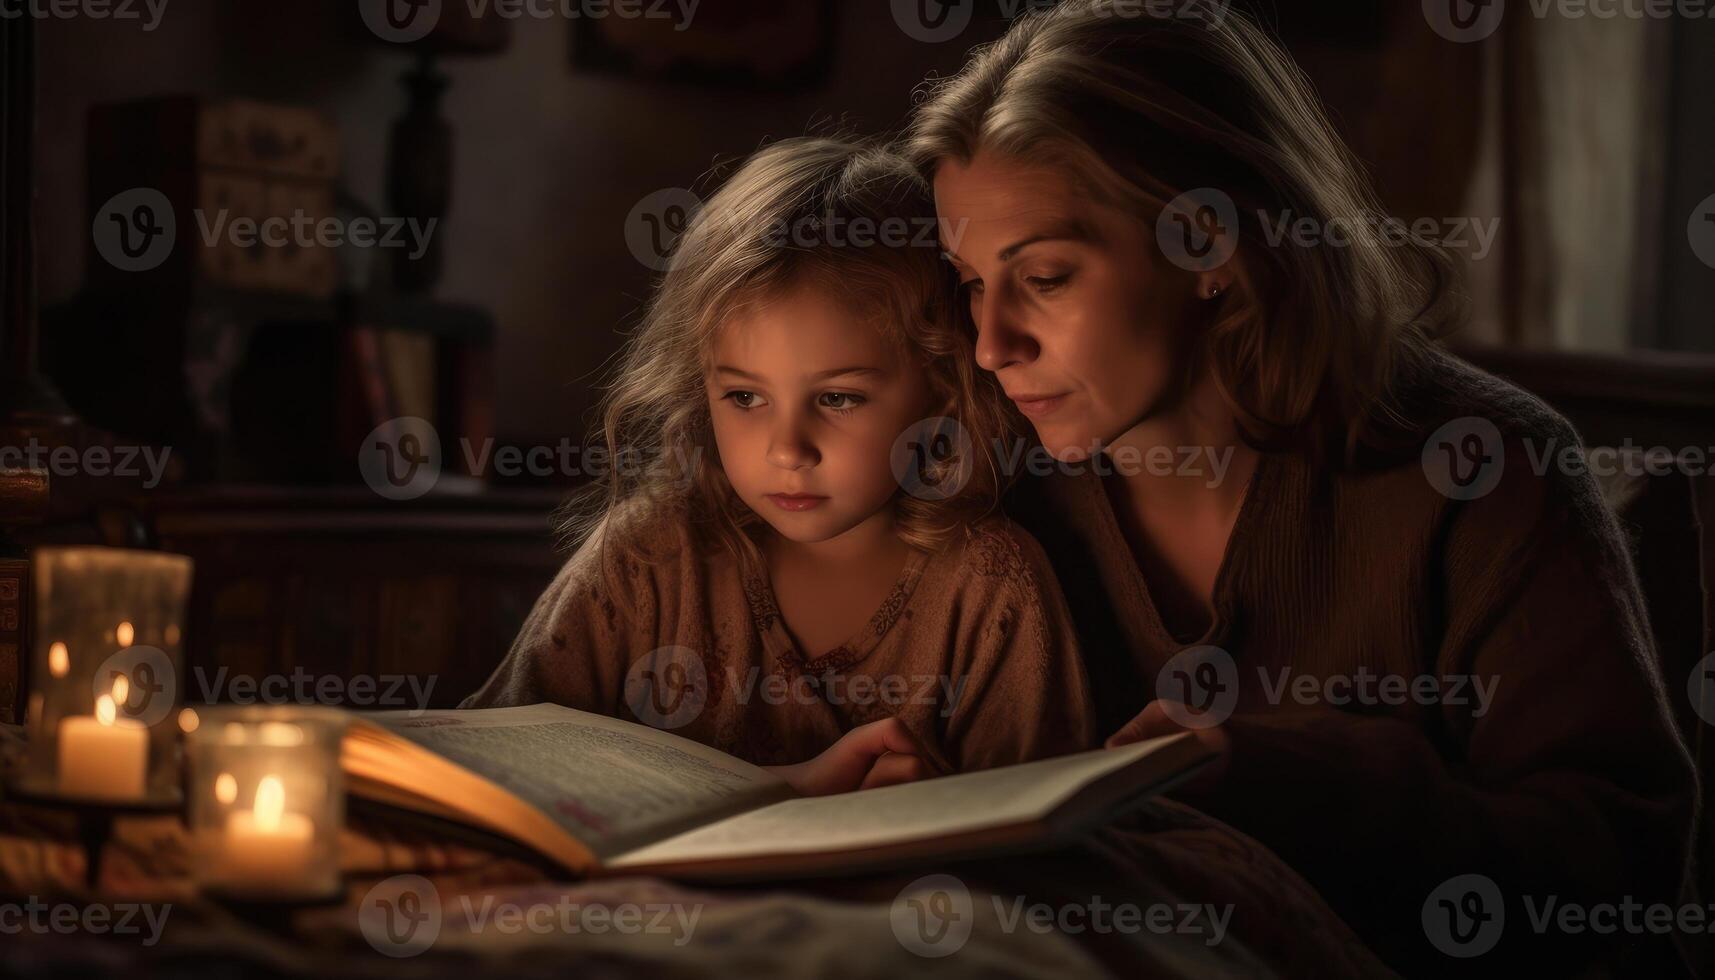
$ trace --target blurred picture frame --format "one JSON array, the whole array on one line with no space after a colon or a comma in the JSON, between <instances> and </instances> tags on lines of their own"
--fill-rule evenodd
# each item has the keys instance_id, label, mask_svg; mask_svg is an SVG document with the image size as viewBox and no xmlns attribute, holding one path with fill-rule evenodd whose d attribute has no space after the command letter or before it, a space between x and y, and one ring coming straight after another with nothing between
<instances>
[{"instance_id":1,"label":"blurred picture frame","mask_svg":"<svg viewBox=\"0 0 1715 980\"><path fill-rule=\"evenodd\" d=\"M576 71L752 90L786 90L818 87L826 80L835 49L837 14L834 0L751 0L741 3L691 5L681 0L636 0L631 5L616 2L608 16L571 19L570 58ZM686 29L686 10L695 21L696 31Z\"/></svg>"}]
</instances>

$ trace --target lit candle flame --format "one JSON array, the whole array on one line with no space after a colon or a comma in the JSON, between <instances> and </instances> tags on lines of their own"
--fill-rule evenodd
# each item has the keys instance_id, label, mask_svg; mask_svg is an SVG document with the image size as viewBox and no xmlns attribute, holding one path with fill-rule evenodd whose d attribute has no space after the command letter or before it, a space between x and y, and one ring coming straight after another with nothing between
<instances>
[{"instance_id":1,"label":"lit candle flame","mask_svg":"<svg viewBox=\"0 0 1715 980\"><path fill-rule=\"evenodd\" d=\"M129 695L129 683L127 675L121 673L115 676L112 691L112 697L115 705L128 705Z\"/></svg>"},{"instance_id":2,"label":"lit candle flame","mask_svg":"<svg viewBox=\"0 0 1715 980\"><path fill-rule=\"evenodd\" d=\"M116 629L116 639L120 648L126 648L131 646L135 637L135 630L133 624L128 621L120 623Z\"/></svg>"},{"instance_id":3,"label":"lit candle flame","mask_svg":"<svg viewBox=\"0 0 1715 980\"><path fill-rule=\"evenodd\" d=\"M255 811L255 820L257 829L264 832L275 832L279 828L284 807L284 795L282 783L277 776L269 775L260 780L256 794Z\"/></svg>"},{"instance_id":4,"label":"lit candle flame","mask_svg":"<svg viewBox=\"0 0 1715 980\"><path fill-rule=\"evenodd\" d=\"M113 726L117 717L115 703L112 697L104 694L97 698L95 706L95 715L100 724L107 726Z\"/></svg>"},{"instance_id":5,"label":"lit candle flame","mask_svg":"<svg viewBox=\"0 0 1715 980\"><path fill-rule=\"evenodd\" d=\"M214 791L217 801L223 804L231 804L237 798L237 786L235 778L229 773L222 772L218 775L214 784Z\"/></svg>"},{"instance_id":6,"label":"lit candle flame","mask_svg":"<svg viewBox=\"0 0 1715 980\"><path fill-rule=\"evenodd\" d=\"M69 653L65 642L55 642L50 646L49 655L49 669L52 676L57 678L66 676L69 671Z\"/></svg>"}]
</instances>

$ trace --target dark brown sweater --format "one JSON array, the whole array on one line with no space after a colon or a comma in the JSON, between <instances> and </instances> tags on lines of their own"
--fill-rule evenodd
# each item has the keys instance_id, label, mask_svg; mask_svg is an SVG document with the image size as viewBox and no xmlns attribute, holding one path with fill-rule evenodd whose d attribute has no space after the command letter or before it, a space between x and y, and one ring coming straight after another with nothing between
<instances>
[{"instance_id":1,"label":"dark brown sweater","mask_svg":"<svg viewBox=\"0 0 1715 980\"><path fill-rule=\"evenodd\" d=\"M1441 971L1461 965L1427 945L1421 916L1431 890L1456 874L1479 873L1495 880L1507 902L1503 946L1475 963L1490 967L1545 951L1585 950L1589 941L1660 951L1661 943L1632 937L1535 937L1521 897L1564 902L1678 902L1689 849L1696 777L1672 717L1629 554L1615 519L1590 477L1535 472L1525 446L1577 440L1569 425L1540 401L1447 355L1437 355L1402 382L1401 398L1416 438L1393 440L1400 448L1336 473L1291 454L1265 454L1248 489L1215 588L1216 621L1205 637L1175 639L1165 631L1098 475L1054 475L1015 487L1008 508L1045 546L1073 609L1105 736L1154 699L1159 671L1192 643L1215 644L1232 654L1238 705L1225 727L1233 747L1231 766L1217 791L1182 798L1258 838L1298 869L1396 968ZM1490 493L1464 502L1432 486L1420 456L1425 437L1448 420L1487 417L1503 435L1502 475ZM1330 704L1325 680L1362 675L1459 676L1492 686L1487 705L1469 684L1429 704ZM1279 694L1283 671L1315 679L1310 699Z\"/></svg>"}]
</instances>

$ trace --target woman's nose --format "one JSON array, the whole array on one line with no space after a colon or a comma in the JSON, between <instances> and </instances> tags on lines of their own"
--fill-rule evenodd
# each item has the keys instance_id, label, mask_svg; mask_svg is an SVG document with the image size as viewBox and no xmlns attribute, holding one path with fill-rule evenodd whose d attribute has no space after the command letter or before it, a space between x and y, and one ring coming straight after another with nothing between
<instances>
[{"instance_id":1,"label":"woman's nose","mask_svg":"<svg viewBox=\"0 0 1715 980\"><path fill-rule=\"evenodd\" d=\"M996 372L1009 365L1024 364L1034 360L1040 350L1028 332L1021 329L1013 310L1003 294L984 297L980 302L975 320L977 329L975 356L979 366L987 371Z\"/></svg>"},{"instance_id":2,"label":"woman's nose","mask_svg":"<svg viewBox=\"0 0 1715 980\"><path fill-rule=\"evenodd\" d=\"M820 456L810 435L806 422L802 417L792 413L781 412L771 435L767 453L767 461L775 467L792 470L814 466L820 461Z\"/></svg>"}]
</instances>

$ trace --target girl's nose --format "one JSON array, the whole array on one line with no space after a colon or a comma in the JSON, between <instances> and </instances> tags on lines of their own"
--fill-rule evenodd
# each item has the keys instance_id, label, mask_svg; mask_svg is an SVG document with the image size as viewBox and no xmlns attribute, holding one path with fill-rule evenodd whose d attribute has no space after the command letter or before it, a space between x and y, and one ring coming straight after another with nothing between
<instances>
[{"instance_id":1,"label":"girl's nose","mask_svg":"<svg viewBox=\"0 0 1715 980\"><path fill-rule=\"evenodd\" d=\"M780 420L771 434L767 455L769 464L783 469L794 470L813 466L820 462L820 456L801 418L782 412Z\"/></svg>"}]
</instances>

